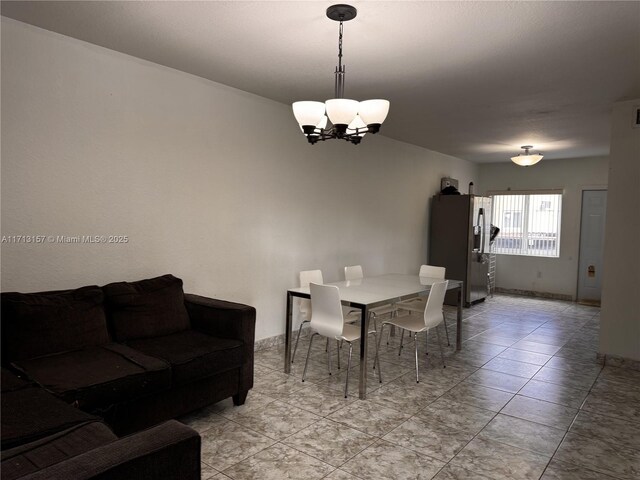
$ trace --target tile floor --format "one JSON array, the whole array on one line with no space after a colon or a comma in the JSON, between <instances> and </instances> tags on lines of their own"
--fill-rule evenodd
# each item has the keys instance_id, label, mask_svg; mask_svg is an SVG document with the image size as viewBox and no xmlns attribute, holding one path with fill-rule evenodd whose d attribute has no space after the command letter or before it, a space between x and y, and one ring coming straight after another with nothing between
<instances>
[{"instance_id":1,"label":"tile floor","mask_svg":"<svg viewBox=\"0 0 640 480\"><path fill-rule=\"evenodd\" d=\"M324 341L313 342L307 382L300 382L309 340L302 338L291 376L283 373L283 346L256 352L255 385L243 407L233 407L229 399L181 419L202 434L202 479L323 479L334 480L365 479L449 479L640 479L640 372L599 365L596 360L600 309L564 302L502 295L465 310L462 353L448 347L443 370L434 334L429 337L429 356L424 354L425 339L419 337L421 381L416 384L412 340L408 340L406 351L398 355L399 337L393 337L381 350L382 384L371 369L367 401L357 400L357 355L350 380L350 398L343 398L347 349L342 350L342 371L333 360L334 375L328 376ZM455 311L447 311L450 337L455 338Z\"/></svg>"}]
</instances>

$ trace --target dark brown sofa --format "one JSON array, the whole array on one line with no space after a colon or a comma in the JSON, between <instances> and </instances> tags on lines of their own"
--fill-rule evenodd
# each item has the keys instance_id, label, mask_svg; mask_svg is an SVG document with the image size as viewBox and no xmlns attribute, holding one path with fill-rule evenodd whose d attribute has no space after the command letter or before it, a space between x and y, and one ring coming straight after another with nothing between
<instances>
[{"instance_id":1,"label":"dark brown sofa","mask_svg":"<svg viewBox=\"0 0 640 480\"><path fill-rule=\"evenodd\" d=\"M73 418L70 427L55 425L55 435L93 435L99 442L106 441L102 420L119 436L138 431L232 396L236 405L243 404L249 389L253 387L253 357L255 322L255 309L245 305L183 294L181 280L170 275L132 283L120 282L101 287L91 286L73 290L30 294L2 293L2 364L32 384L25 388L51 395L53 399L88 417ZM64 468L63 463L72 466L74 459L89 458L104 447L95 444L89 451L77 453L48 468ZM3 467L5 448L20 447L4 436L5 418L3 413ZM22 388L3 394L3 410L6 398L16 395ZM23 445L32 440L24 436L17 439ZM169 424L157 427L166 431L176 427ZM116 442L131 441L134 436L120 439ZM51 434L50 429L44 428L39 433Z\"/></svg>"},{"instance_id":2,"label":"dark brown sofa","mask_svg":"<svg viewBox=\"0 0 640 480\"><path fill-rule=\"evenodd\" d=\"M2 480L31 479L148 479L195 480L200 478L200 437L196 431L173 420L132 435L119 439L100 418L86 413L64 402L33 383L22 380L3 367L2 372L2 446L0 471Z\"/></svg>"}]
</instances>

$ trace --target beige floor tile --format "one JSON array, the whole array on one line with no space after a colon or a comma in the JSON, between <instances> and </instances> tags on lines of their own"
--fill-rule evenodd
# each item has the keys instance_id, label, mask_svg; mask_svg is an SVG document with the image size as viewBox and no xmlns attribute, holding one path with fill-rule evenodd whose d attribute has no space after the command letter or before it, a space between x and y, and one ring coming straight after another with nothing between
<instances>
[{"instance_id":1,"label":"beige floor tile","mask_svg":"<svg viewBox=\"0 0 640 480\"><path fill-rule=\"evenodd\" d=\"M426 480L432 479L445 463L433 458L419 454L411 450L383 441L379 441L343 465L341 469L346 471L362 479L391 480L407 479Z\"/></svg>"},{"instance_id":2,"label":"beige floor tile","mask_svg":"<svg viewBox=\"0 0 640 480\"><path fill-rule=\"evenodd\" d=\"M255 431L229 420L217 424L204 432L201 436L201 458L203 462L219 471L223 470L274 444L274 440L258 433Z\"/></svg>"},{"instance_id":3,"label":"beige floor tile","mask_svg":"<svg viewBox=\"0 0 640 480\"><path fill-rule=\"evenodd\" d=\"M531 378L537 373L540 368L538 365L516 361L500 357L496 357L482 367L482 368L507 374L527 378Z\"/></svg>"},{"instance_id":4,"label":"beige floor tile","mask_svg":"<svg viewBox=\"0 0 640 480\"><path fill-rule=\"evenodd\" d=\"M452 430L457 431L461 430L476 435L496 414L495 412L462 403L453 402L448 399L443 397L438 400L419 412L416 416L423 419L428 422L440 423L446 425Z\"/></svg>"},{"instance_id":5,"label":"beige floor tile","mask_svg":"<svg viewBox=\"0 0 640 480\"><path fill-rule=\"evenodd\" d=\"M544 365L533 377L536 381L537 380L577 389L588 390L592 387L598 375L597 373L589 372L572 371L555 369Z\"/></svg>"},{"instance_id":6,"label":"beige floor tile","mask_svg":"<svg viewBox=\"0 0 640 480\"><path fill-rule=\"evenodd\" d=\"M552 456L565 435L565 429L558 429L518 418L502 414L498 414L478 435L481 437L517 447L546 456L550 458Z\"/></svg>"},{"instance_id":7,"label":"beige floor tile","mask_svg":"<svg viewBox=\"0 0 640 480\"><path fill-rule=\"evenodd\" d=\"M532 379L518 392L520 395L566 406L579 409L588 393L587 391Z\"/></svg>"},{"instance_id":8,"label":"beige floor tile","mask_svg":"<svg viewBox=\"0 0 640 480\"><path fill-rule=\"evenodd\" d=\"M505 358L511 360L527 363L529 363L541 366L547 363L552 357L549 355L533 352L529 352L525 350L520 350L513 348L509 348L504 351L497 356L500 358Z\"/></svg>"},{"instance_id":9,"label":"beige floor tile","mask_svg":"<svg viewBox=\"0 0 640 480\"><path fill-rule=\"evenodd\" d=\"M488 387L512 393L516 393L526 384L528 380L524 378L495 371L482 368L466 378L465 382L482 385Z\"/></svg>"},{"instance_id":10,"label":"beige floor tile","mask_svg":"<svg viewBox=\"0 0 640 480\"><path fill-rule=\"evenodd\" d=\"M514 395L507 392L469 383L464 382L449 390L443 397L455 402L468 404L496 412L501 410Z\"/></svg>"},{"instance_id":11,"label":"beige floor tile","mask_svg":"<svg viewBox=\"0 0 640 480\"><path fill-rule=\"evenodd\" d=\"M256 431L270 438L277 440L281 440L305 428L319 420L321 417L310 412L279 401L275 401L265 406L237 416L234 421L246 427Z\"/></svg>"},{"instance_id":12,"label":"beige floor tile","mask_svg":"<svg viewBox=\"0 0 640 480\"><path fill-rule=\"evenodd\" d=\"M558 461L554 459L550 463L541 479L542 480L614 480L614 478L607 475L572 464Z\"/></svg>"},{"instance_id":13,"label":"beige floor tile","mask_svg":"<svg viewBox=\"0 0 640 480\"><path fill-rule=\"evenodd\" d=\"M451 462L451 465L461 467L474 472L489 476L497 480L527 480L539 478L547 465L549 458L545 456L515 447L479 437L475 437Z\"/></svg>"},{"instance_id":14,"label":"beige floor tile","mask_svg":"<svg viewBox=\"0 0 640 480\"><path fill-rule=\"evenodd\" d=\"M516 395L501 411L501 413L556 428L567 430L577 413L577 409L572 408L519 395Z\"/></svg>"},{"instance_id":15,"label":"beige floor tile","mask_svg":"<svg viewBox=\"0 0 640 480\"><path fill-rule=\"evenodd\" d=\"M338 467L375 442L377 438L330 420L323 419L302 430L294 435L287 438L283 443L302 452L319 459L331 465Z\"/></svg>"},{"instance_id":16,"label":"beige floor tile","mask_svg":"<svg viewBox=\"0 0 640 480\"><path fill-rule=\"evenodd\" d=\"M434 480L471 480L469 479L478 480L492 480L491 477L474 472L451 464L447 464L434 478Z\"/></svg>"},{"instance_id":17,"label":"beige floor tile","mask_svg":"<svg viewBox=\"0 0 640 480\"><path fill-rule=\"evenodd\" d=\"M420 417L413 417L402 424L383 437L383 439L389 442L446 462L450 460L473 438L473 434L463 430L453 430L450 426L436 422L428 421Z\"/></svg>"},{"instance_id":18,"label":"beige floor tile","mask_svg":"<svg viewBox=\"0 0 640 480\"><path fill-rule=\"evenodd\" d=\"M225 470L224 474L235 480L280 480L285 478L292 480L312 480L321 479L334 470L332 466L292 448L282 444L276 444Z\"/></svg>"},{"instance_id":19,"label":"beige floor tile","mask_svg":"<svg viewBox=\"0 0 640 480\"><path fill-rule=\"evenodd\" d=\"M567 462L622 479L635 480L640 478L640 451L604 442L600 439L570 433L566 436L554 458L560 461Z\"/></svg>"},{"instance_id":20,"label":"beige floor tile","mask_svg":"<svg viewBox=\"0 0 640 480\"><path fill-rule=\"evenodd\" d=\"M608 443L634 449L640 451L640 423L632 421L628 418L624 419L601 415L594 412L586 411L580 411L570 429L569 432L592 438L598 438Z\"/></svg>"},{"instance_id":21,"label":"beige floor tile","mask_svg":"<svg viewBox=\"0 0 640 480\"><path fill-rule=\"evenodd\" d=\"M365 400L360 400L330 415L329 419L343 424L371 435L379 437L389 432L408 419L411 415Z\"/></svg>"}]
</instances>

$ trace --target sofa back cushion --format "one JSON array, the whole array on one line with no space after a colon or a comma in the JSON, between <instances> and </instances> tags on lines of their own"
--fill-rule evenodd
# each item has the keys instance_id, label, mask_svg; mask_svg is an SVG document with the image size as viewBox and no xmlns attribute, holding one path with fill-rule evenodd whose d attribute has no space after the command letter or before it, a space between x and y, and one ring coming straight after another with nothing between
<instances>
[{"instance_id":1,"label":"sofa back cushion","mask_svg":"<svg viewBox=\"0 0 640 480\"><path fill-rule=\"evenodd\" d=\"M166 335L190 329L190 322L184 302L183 284L182 280L171 275L166 275L159 277L133 282L120 282L107 285L104 288L110 326L117 341L122 341Z\"/></svg>"},{"instance_id":2,"label":"sofa back cushion","mask_svg":"<svg viewBox=\"0 0 640 480\"><path fill-rule=\"evenodd\" d=\"M1 293L3 361L11 362L97 345L101 345L110 342L103 303L104 297L102 290L96 286L89 286L74 290L45 292L26 294L14 292Z\"/></svg>"}]
</instances>

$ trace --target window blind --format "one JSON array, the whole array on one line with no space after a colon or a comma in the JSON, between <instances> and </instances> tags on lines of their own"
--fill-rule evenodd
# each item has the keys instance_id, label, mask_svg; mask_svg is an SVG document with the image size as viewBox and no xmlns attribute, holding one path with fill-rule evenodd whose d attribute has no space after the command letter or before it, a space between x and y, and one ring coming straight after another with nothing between
<instances>
[{"instance_id":1,"label":"window blind","mask_svg":"<svg viewBox=\"0 0 640 480\"><path fill-rule=\"evenodd\" d=\"M496 192L491 192L493 199L493 207L492 223L501 229L492 247L492 251L497 254L505 254L550 257L559 257L562 201L562 190L546 190L525 193L512 191Z\"/></svg>"}]
</instances>

